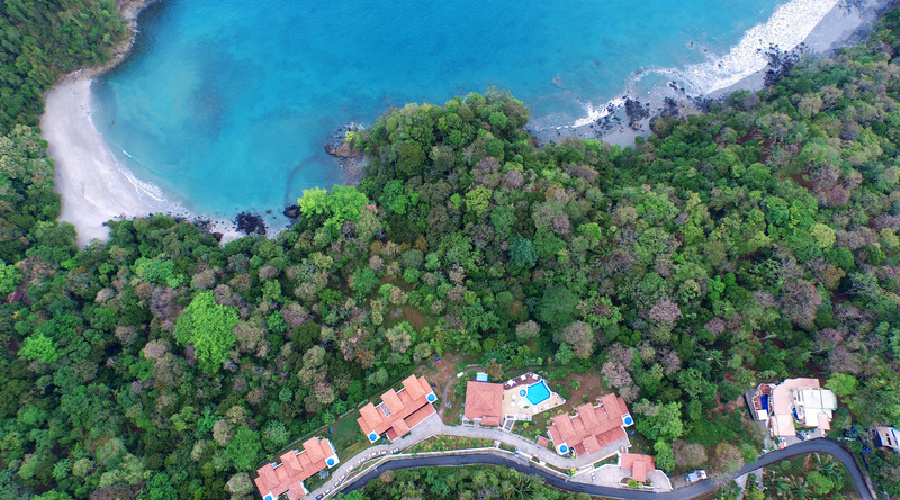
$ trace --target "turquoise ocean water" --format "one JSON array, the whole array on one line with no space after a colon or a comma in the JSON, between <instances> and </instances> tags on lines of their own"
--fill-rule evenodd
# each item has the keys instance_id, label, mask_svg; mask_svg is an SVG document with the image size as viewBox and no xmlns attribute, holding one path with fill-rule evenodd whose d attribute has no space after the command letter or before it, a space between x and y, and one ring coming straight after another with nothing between
<instances>
[{"instance_id":1,"label":"turquoise ocean water","mask_svg":"<svg viewBox=\"0 0 900 500\"><path fill-rule=\"evenodd\" d=\"M409 102L445 103L449 98L494 86L510 91L532 108L532 120L543 126L565 125L585 116L583 102L604 103L621 95L635 71L649 67L682 67L703 62L710 54L724 54L753 26L766 22L781 2L774 0L581 0L531 1L459 0L447 2L403 0L356 2L310 2L303 0L166 0L141 14L138 43L130 61L93 85L94 123L114 151L139 180L158 185L166 199L196 213L228 218L243 210L277 212L294 201L305 187L329 187L345 178L337 162L324 153L323 144L346 122L372 123L386 109Z\"/></svg>"}]
</instances>

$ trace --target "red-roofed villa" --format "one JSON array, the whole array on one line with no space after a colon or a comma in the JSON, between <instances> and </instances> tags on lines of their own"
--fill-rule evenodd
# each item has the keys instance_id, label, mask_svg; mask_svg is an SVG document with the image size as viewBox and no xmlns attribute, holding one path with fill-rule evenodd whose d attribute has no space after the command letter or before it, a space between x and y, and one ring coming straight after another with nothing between
<instances>
[{"instance_id":1,"label":"red-roofed villa","mask_svg":"<svg viewBox=\"0 0 900 500\"><path fill-rule=\"evenodd\" d=\"M360 409L360 416L358 423L362 431L369 439L373 443L377 441L382 433L392 442L408 433L411 429L436 412L432 405L436 400L436 396L430 385L424 377L417 377L411 374L403 383L403 389L397 391L390 389L382 395L382 402L376 406L370 403Z\"/></svg>"},{"instance_id":2,"label":"red-roofed villa","mask_svg":"<svg viewBox=\"0 0 900 500\"><path fill-rule=\"evenodd\" d=\"M623 470L630 470L632 479L641 483L647 482L647 473L656 469L655 459L653 456L637 454L621 453L619 459L619 467Z\"/></svg>"},{"instance_id":3,"label":"red-roofed villa","mask_svg":"<svg viewBox=\"0 0 900 500\"><path fill-rule=\"evenodd\" d=\"M585 456L599 452L605 447L627 437L624 428L632 425L633 421L623 399L611 393L602 397L596 406L587 403L576 408L575 416L561 415L552 418L548 432L557 452L562 455L567 454L572 451L578 456Z\"/></svg>"},{"instance_id":4,"label":"red-roofed villa","mask_svg":"<svg viewBox=\"0 0 900 500\"><path fill-rule=\"evenodd\" d=\"M503 384L478 381L469 381L467 384L465 410L464 414L465 418L479 423L485 426L499 426L501 423L503 406L504 390Z\"/></svg>"},{"instance_id":5,"label":"red-roofed villa","mask_svg":"<svg viewBox=\"0 0 900 500\"><path fill-rule=\"evenodd\" d=\"M303 443L304 452L295 450L287 452L280 456L281 462L274 462L265 465L258 470L259 476L254 481L263 500L273 500L285 493L290 500L304 498L308 493L303 481L326 468L330 469L340 462L333 446L328 439L312 438Z\"/></svg>"}]
</instances>

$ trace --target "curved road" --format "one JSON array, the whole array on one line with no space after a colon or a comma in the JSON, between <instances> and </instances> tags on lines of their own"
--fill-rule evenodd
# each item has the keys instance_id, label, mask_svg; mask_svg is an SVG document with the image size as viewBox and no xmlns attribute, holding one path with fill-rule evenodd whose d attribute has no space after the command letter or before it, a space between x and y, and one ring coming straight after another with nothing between
<instances>
[{"instance_id":1,"label":"curved road","mask_svg":"<svg viewBox=\"0 0 900 500\"><path fill-rule=\"evenodd\" d=\"M505 466L527 474L535 474L554 487L568 491L610 498L642 500L690 500L717 489L721 484L711 480L704 480L687 487L667 492L654 492L599 486L563 479L527 463L491 454L467 454L457 455L431 456L389 460L368 473L349 484L343 491L352 491L361 488L385 471L432 466L452 466L484 464ZM837 442L827 438L819 438L790 446L784 449L766 454L754 463L746 465L731 475L729 479L795 456L813 453L825 453L831 455L844 464L853 480L862 500L875 500L866 482L866 477L853 456Z\"/></svg>"}]
</instances>

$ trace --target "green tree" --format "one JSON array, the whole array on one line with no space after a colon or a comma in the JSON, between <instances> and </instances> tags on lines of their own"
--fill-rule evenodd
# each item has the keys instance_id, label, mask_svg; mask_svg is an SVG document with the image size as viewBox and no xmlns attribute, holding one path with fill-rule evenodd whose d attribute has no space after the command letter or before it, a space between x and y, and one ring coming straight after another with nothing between
<instances>
[{"instance_id":1,"label":"green tree","mask_svg":"<svg viewBox=\"0 0 900 500\"><path fill-rule=\"evenodd\" d=\"M818 246L823 249L833 247L836 241L836 234L834 230L825 224L817 223L810 230L810 234L815 240Z\"/></svg>"},{"instance_id":2,"label":"green tree","mask_svg":"<svg viewBox=\"0 0 900 500\"><path fill-rule=\"evenodd\" d=\"M468 210L480 217L488 210L492 194L490 190L479 184L474 190L467 191L466 196L466 205Z\"/></svg>"},{"instance_id":3,"label":"green tree","mask_svg":"<svg viewBox=\"0 0 900 500\"><path fill-rule=\"evenodd\" d=\"M248 471L252 470L257 464L262 448L262 444L258 433L246 427L241 427L237 431L234 437L227 446L225 452L227 457L232 460L235 466L238 470Z\"/></svg>"},{"instance_id":4,"label":"green tree","mask_svg":"<svg viewBox=\"0 0 900 500\"><path fill-rule=\"evenodd\" d=\"M811 471L807 476L807 480L814 493L818 496L826 495L834 489L835 483L829 478L818 471Z\"/></svg>"},{"instance_id":5,"label":"green tree","mask_svg":"<svg viewBox=\"0 0 900 500\"><path fill-rule=\"evenodd\" d=\"M44 363L50 364L54 362L58 359L58 355L56 345L52 339L39 332L27 337L24 341L18 354L28 359L36 359Z\"/></svg>"},{"instance_id":6,"label":"green tree","mask_svg":"<svg viewBox=\"0 0 900 500\"><path fill-rule=\"evenodd\" d=\"M538 307L538 316L540 320L552 328L557 329L572 323L575 316L578 300L578 296L567 288L561 287L547 288L543 293L540 304Z\"/></svg>"},{"instance_id":7,"label":"green tree","mask_svg":"<svg viewBox=\"0 0 900 500\"><path fill-rule=\"evenodd\" d=\"M322 226L329 229L335 234L340 230L346 220L359 221L361 213L369 202L367 197L354 186L343 186L335 185L330 192L317 188L303 191L303 195L298 201L301 213L308 218L318 215L323 215L327 217Z\"/></svg>"},{"instance_id":8,"label":"green tree","mask_svg":"<svg viewBox=\"0 0 900 500\"><path fill-rule=\"evenodd\" d=\"M838 398L841 398L855 394L858 382L855 376L851 374L839 373L834 373L828 380L825 385L825 387L833 391Z\"/></svg>"},{"instance_id":9,"label":"green tree","mask_svg":"<svg viewBox=\"0 0 900 500\"><path fill-rule=\"evenodd\" d=\"M635 419L635 426L640 433L649 439L656 441L663 441L669 443L684 434L684 427L682 419L682 403L678 401L663 403L653 403L644 398L634 408L641 416Z\"/></svg>"},{"instance_id":10,"label":"green tree","mask_svg":"<svg viewBox=\"0 0 900 500\"><path fill-rule=\"evenodd\" d=\"M239 320L235 309L217 304L212 291L205 291L197 294L178 319L175 328L176 340L182 346L193 345L196 351L196 356L202 369L209 373L215 373L227 359L237 341L233 331Z\"/></svg>"},{"instance_id":11,"label":"green tree","mask_svg":"<svg viewBox=\"0 0 900 500\"><path fill-rule=\"evenodd\" d=\"M575 355L571 348L568 344L560 344L556 354L556 361L561 365L566 366L573 360Z\"/></svg>"},{"instance_id":12,"label":"green tree","mask_svg":"<svg viewBox=\"0 0 900 500\"><path fill-rule=\"evenodd\" d=\"M262 442L266 450L272 453L279 451L284 446L288 443L290 434L288 430L282 422L278 420L272 420L264 427L261 433Z\"/></svg>"},{"instance_id":13,"label":"green tree","mask_svg":"<svg viewBox=\"0 0 900 500\"><path fill-rule=\"evenodd\" d=\"M519 267L527 269L534 267L538 260L538 255L531 240L517 236L512 241L509 247L510 256L513 264Z\"/></svg>"},{"instance_id":14,"label":"green tree","mask_svg":"<svg viewBox=\"0 0 900 500\"><path fill-rule=\"evenodd\" d=\"M21 274L14 265L7 265L0 259L0 294L8 294L16 290L22 278Z\"/></svg>"},{"instance_id":15,"label":"green tree","mask_svg":"<svg viewBox=\"0 0 900 500\"><path fill-rule=\"evenodd\" d=\"M655 461L658 468L667 472L671 472L675 466L675 456L672 448L670 444L664 441L656 441L654 447L656 454Z\"/></svg>"}]
</instances>

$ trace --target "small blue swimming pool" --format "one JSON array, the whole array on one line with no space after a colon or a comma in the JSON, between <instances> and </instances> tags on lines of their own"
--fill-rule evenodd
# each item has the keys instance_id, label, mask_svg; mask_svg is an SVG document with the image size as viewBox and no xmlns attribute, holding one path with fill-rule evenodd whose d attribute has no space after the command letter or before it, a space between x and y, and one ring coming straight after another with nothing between
<instances>
[{"instance_id":1,"label":"small blue swimming pool","mask_svg":"<svg viewBox=\"0 0 900 500\"><path fill-rule=\"evenodd\" d=\"M330 458L326 460L326 465L330 467L334 465L335 465L335 460Z\"/></svg>"},{"instance_id":2,"label":"small blue swimming pool","mask_svg":"<svg viewBox=\"0 0 900 500\"><path fill-rule=\"evenodd\" d=\"M630 426L633 424L633 420L631 416L627 414L623 416L623 425L626 427Z\"/></svg>"},{"instance_id":3,"label":"small blue swimming pool","mask_svg":"<svg viewBox=\"0 0 900 500\"><path fill-rule=\"evenodd\" d=\"M269 495L267 495L263 497L263 500L273 500L271 496Z\"/></svg>"},{"instance_id":4,"label":"small blue swimming pool","mask_svg":"<svg viewBox=\"0 0 900 500\"><path fill-rule=\"evenodd\" d=\"M528 387L527 398L531 403L532 405L536 405L550 398L550 392L545 380L540 381Z\"/></svg>"},{"instance_id":5,"label":"small blue swimming pool","mask_svg":"<svg viewBox=\"0 0 900 500\"><path fill-rule=\"evenodd\" d=\"M564 444L559 447L559 451L561 454L565 454L568 452L568 448L567 445Z\"/></svg>"}]
</instances>

